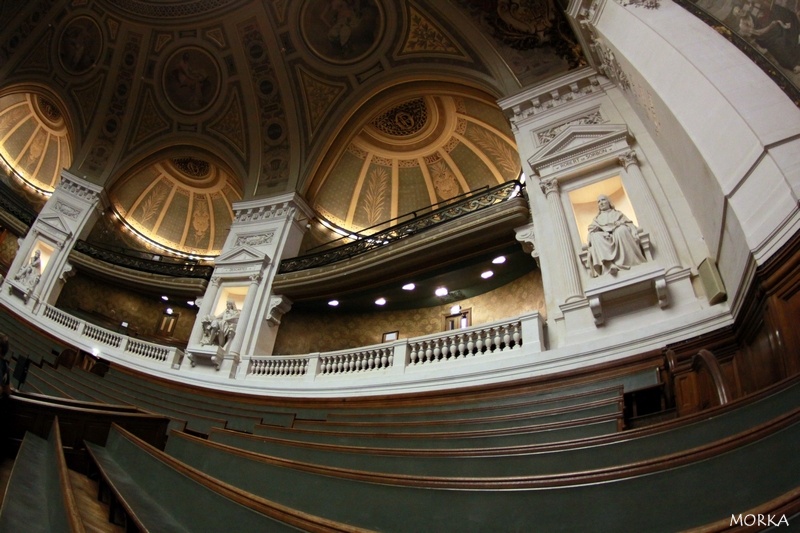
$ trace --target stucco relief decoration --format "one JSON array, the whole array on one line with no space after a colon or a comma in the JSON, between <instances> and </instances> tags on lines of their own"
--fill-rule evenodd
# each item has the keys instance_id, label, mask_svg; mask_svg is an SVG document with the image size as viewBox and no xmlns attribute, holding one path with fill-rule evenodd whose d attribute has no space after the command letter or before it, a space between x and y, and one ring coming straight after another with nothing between
<instances>
[{"instance_id":1,"label":"stucco relief decoration","mask_svg":"<svg viewBox=\"0 0 800 533\"><path fill-rule=\"evenodd\" d=\"M626 90L630 89L630 83L627 74L623 71L616 58L612 50L607 47L600 41L595 39L591 45L601 62L600 69L609 79L617 83L621 89Z\"/></svg>"},{"instance_id":2,"label":"stucco relief decoration","mask_svg":"<svg viewBox=\"0 0 800 533\"><path fill-rule=\"evenodd\" d=\"M647 9L658 9L660 6L660 0L616 0L620 5L624 6L628 6L643 7Z\"/></svg>"},{"instance_id":3,"label":"stucco relief decoration","mask_svg":"<svg viewBox=\"0 0 800 533\"><path fill-rule=\"evenodd\" d=\"M306 0L301 11L300 22L303 39L312 51L323 60L335 63L354 63L364 58L374 50L383 31L384 18L380 4L374 0Z\"/></svg>"},{"instance_id":4,"label":"stucco relief decoration","mask_svg":"<svg viewBox=\"0 0 800 533\"><path fill-rule=\"evenodd\" d=\"M54 210L62 214L67 217L72 219L76 219L81 210L69 205L62 202L58 201L54 207Z\"/></svg>"},{"instance_id":5,"label":"stucco relief decoration","mask_svg":"<svg viewBox=\"0 0 800 533\"><path fill-rule=\"evenodd\" d=\"M435 190L441 199L446 200L459 194L459 186L456 178L451 170L444 161L440 160L430 166L430 170Z\"/></svg>"},{"instance_id":6,"label":"stucco relief decoration","mask_svg":"<svg viewBox=\"0 0 800 533\"><path fill-rule=\"evenodd\" d=\"M163 78L163 89L169 103L178 111L189 114L199 113L209 108L215 101L219 94L221 79L219 66L214 58L206 51L197 47L185 47L176 51L168 60L165 66Z\"/></svg>"},{"instance_id":7,"label":"stucco relief decoration","mask_svg":"<svg viewBox=\"0 0 800 533\"><path fill-rule=\"evenodd\" d=\"M597 110L588 114L536 133L536 137L540 145L543 146L550 142L569 126L576 125L592 125L605 123L606 121L602 116L599 110Z\"/></svg>"},{"instance_id":8,"label":"stucco relief decoration","mask_svg":"<svg viewBox=\"0 0 800 533\"><path fill-rule=\"evenodd\" d=\"M83 74L93 67L96 63L103 45L103 40L101 32L95 21L87 17L79 17L67 24L58 42L58 54L62 67L68 72L74 74Z\"/></svg>"},{"instance_id":9,"label":"stucco relief decoration","mask_svg":"<svg viewBox=\"0 0 800 533\"><path fill-rule=\"evenodd\" d=\"M383 168L376 168L371 171L368 178L366 190L364 194L364 202L361 207L365 211L367 224L370 227L375 225L382 221L385 217L385 208L389 200L390 177L387 171Z\"/></svg>"},{"instance_id":10,"label":"stucco relief decoration","mask_svg":"<svg viewBox=\"0 0 800 533\"><path fill-rule=\"evenodd\" d=\"M470 136L485 153L492 156L494 163L506 171L512 174L518 174L521 169L521 165L519 161L518 152L509 144L496 135L489 131L480 129L476 130L472 129Z\"/></svg>"},{"instance_id":11,"label":"stucco relief decoration","mask_svg":"<svg viewBox=\"0 0 800 533\"><path fill-rule=\"evenodd\" d=\"M69 180L65 177L62 181L60 187L63 190L77 197L85 200L89 202L93 202L98 199L98 194L95 192L75 182Z\"/></svg>"},{"instance_id":12,"label":"stucco relief decoration","mask_svg":"<svg viewBox=\"0 0 800 533\"><path fill-rule=\"evenodd\" d=\"M241 235L236 238L235 246L259 246L271 243L274 236L274 232L266 232L268 233L253 235Z\"/></svg>"}]
</instances>

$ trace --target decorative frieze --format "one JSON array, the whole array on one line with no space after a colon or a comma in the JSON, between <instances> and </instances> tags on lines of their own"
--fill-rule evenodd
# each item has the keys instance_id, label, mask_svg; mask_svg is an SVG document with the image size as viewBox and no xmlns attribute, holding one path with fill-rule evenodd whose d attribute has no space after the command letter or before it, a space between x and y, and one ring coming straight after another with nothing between
<instances>
[{"instance_id":1,"label":"decorative frieze","mask_svg":"<svg viewBox=\"0 0 800 533\"><path fill-rule=\"evenodd\" d=\"M273 243L274 231L264 232L260 234L238 235L234 246L259 246Z\"/></svg>"},{"instance_id":2,"label":"decorative frieze","mask_svg":"<svg viewBox=\"0 0 800 533\"><path fill-rule=\"evenodd\" d=\"M263 221L276 218L291 218L297 209L286 203L278 206L275 205L241 209L236 210L234 216L234 223L253 222Z\"/></svg>"}]
</instances>

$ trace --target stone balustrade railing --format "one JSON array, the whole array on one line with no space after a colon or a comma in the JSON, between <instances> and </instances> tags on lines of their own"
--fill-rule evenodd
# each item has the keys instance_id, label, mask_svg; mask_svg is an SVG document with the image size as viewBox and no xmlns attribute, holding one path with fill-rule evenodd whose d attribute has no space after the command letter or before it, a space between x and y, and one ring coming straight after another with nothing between
<instances>
[{"instance_id":1,"label":"stone balustrade railing","mask_svg":"<svg viewBox=\"0 0 800 533\"><path fill-rule=\"evenodd\" d=\"M237 372L220 372L209 366L183 364L184 352L178 348L159 345L132 338L87 322L49 305L43 305L39 313L27 316L28 320L58 336L75 347L112 362L136 368L184 382L200 382L204 385L249 392L315 392L326 395L337 394L339 390L356 388L361 391L379 390L383 392L400 391L415 383L425 386L462 374L484 376L488 373L532 363L532 355L543 351L543 324L538 312L503 321L353 349L302 355L280 356L242 355Z\"/></svg>"},{"instance_id":2,"label":"stone balustrade railing","mask_svg":"<svg viewBox=\"0 0 800 533\"><path fill-rule=\"evenodd\" d=\"M41 316L47 324L41 324L48 329L55 332L64 340L70 342L75 346L96 355L113 355L124 358L177 365L182 361L184 355L183 351L175 347L165 346L136 339L117 333L84 321L49 305L45 305Z\"/></svg>"},{"instance_id":3,"label":"stone balustrade railing","mask_svg":"<svg viewBox=\"0 0 800 533\"><path fill-rule=\"evenodd\" d=\"M537 351L541 349L541 327L539 315L533 314L510 321L484 325L356 349L297 356L250 356L245 379L271 380L290 378L306 381L322 381L330 377L356 378L360 376L385 376L389 380L411 368L431 368L438 363L474 362L521 352L523 343L523 322L529 322L531 327L525 328L531 337L529 341Z\"/></svg>"}]
</instances>

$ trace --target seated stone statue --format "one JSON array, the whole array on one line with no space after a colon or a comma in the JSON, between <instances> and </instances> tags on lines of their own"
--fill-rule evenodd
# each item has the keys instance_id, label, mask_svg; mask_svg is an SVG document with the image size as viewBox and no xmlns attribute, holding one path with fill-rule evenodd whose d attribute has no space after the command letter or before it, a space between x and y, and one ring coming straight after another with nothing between
<instances>
[{"instance_id":1,"label":"seated stone statue","mask_svg":"<svg viewBox=\"0 0 800 533\"><path fill-rule=\"evenodd\" d=\"M204 345L215 345L224 348L233 336L237 326L240 313L233 300L228 300L224 311L217 316L209 315L202 320L203 334L200 343Z\"/></svg>"},{"instance_id":2,"label":"seated stone statue","mask_svg":"<svg viewBox=\"0 0 800 533\"><path fill-rule=\"evenodd\" d=\"M644 263L646 259L642 252L638 236L638 230L631 220L621 212L615 209L606 195L600 195L597 200L599 212L589 226L588 241L589 264L592 277L596 277L609 273L614 276L622 269L628 269L632 266Z\"/></svg>"},{"instance_id":3,"label":"seated stone statue","mask_svg":"<svg viewBox=\"0 0 800 533\"><path fill-rule=\"evenodd\" d=\"M36 286L41 276L41 253L39 249L35 250L30 259L29 263L21 268L14 277L15 280L30 287Z\"/></svg>"}]
</instances>

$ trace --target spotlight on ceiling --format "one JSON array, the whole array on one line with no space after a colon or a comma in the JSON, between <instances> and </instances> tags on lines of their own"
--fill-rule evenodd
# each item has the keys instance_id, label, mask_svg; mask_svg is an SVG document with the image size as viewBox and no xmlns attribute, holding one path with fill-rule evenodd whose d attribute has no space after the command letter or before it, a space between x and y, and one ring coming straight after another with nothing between
<instances>
[{"instance_id":1,"label":"spotlight on ceiling","mask_svg":"<svg viewBox=\"0 0 800 533\"><path fill-rule=\"evenodd\" d=\"M440 287L435 290L435 295L441 297L447 296L449 292L447 288L443 287Z\"/></svg>"},{"instance_id":2,"label":"spotlight on ceiling","mask_svg":"<svg viewBox=\"0 0 800 533\"><path fill-rule=\"evenodd\" d=\"M167 301L169 300L168 296L164 295L162 295L161 298L163 301Z\"/></svg>"},{"instance_id":3,"label":"spotlight on ceiling","mask_svg":"<svg viewBox=\"0 0 800 533\"><path fill-rule=\"evenodd\" d=\"M492 261L493 264L502 264L506 262L506 257L504 256L499 256L495 258Z\"/></svg>"},{"instance_id":4,"label":"spotlight on ceiling","mask_svg":"<svg viewBox=\"0 0 800 533\"><path fill-rule=\"evenodd\" d=\"M408 283L402 286L402 288L403 290L410 291L415 289L415 284L413 283Z\"/></svg>"},{"instance_id":5,"label":"spotlight on ceiling","mask_svg":"<svg viewBox=\"0 0 800 533\"><path fill-rule=\"evenodd\" d=\"M375 304L381 306L385 305L387 302L385 298L382 297L375 300Z\"/></svg>"},{"instance_id":6,"label":"spotlight on ceiling","mask_svg":"<svg viewBox=\"0 0 800 533\"><path fill-rule=\"evenodd\" d=\"M489 270L486 270L488 271L484 271L481 275L481 278L486 279L487 279L493 276L493 271Z\"/></svg>"},{"instance_id":7,"label":"spotlight on ceiling","mask_svg":"<svg viewBox=\"0 0 800 533\"><path fill-rule=\"evenodd\" d=\"M330 300L328 303L329 306L335 307L339 305L339 301L334 299L335 300Z\"/></svg>"}]
</instances>

